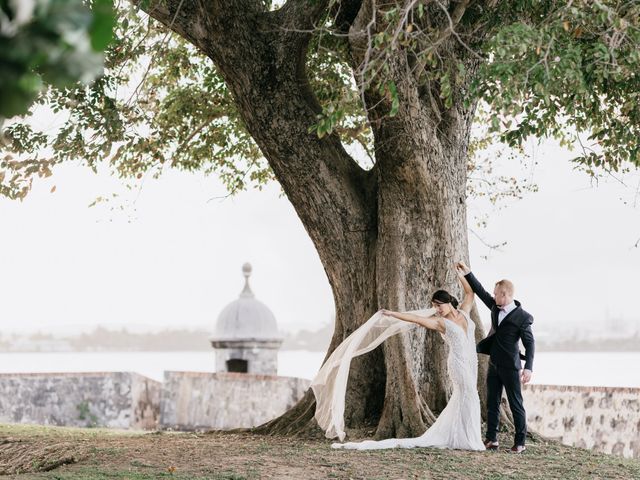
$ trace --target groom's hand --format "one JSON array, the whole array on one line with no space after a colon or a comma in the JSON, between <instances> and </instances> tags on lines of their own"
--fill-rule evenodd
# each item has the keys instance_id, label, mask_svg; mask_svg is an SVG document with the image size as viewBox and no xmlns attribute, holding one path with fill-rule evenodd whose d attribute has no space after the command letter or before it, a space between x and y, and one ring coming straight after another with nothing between
<instances>
[{"instance_id":1,"label":"groom's hand","mask_svg":"<svg viewBox=\"0 0 640 480\"><path fill-rule=\"evenodd\" d=\"M455 267L457 272L464 276L471 272L470 268L463 262L461 261L456 263Z\"/></svg>"},{"instance_id":2,"label":"groom's hand","mask_svg":"<svg viewBox=\"0 0 640 480\"><path fill-rule=\"evenodd\" d=\"M530 370L526 369L522 370L521 369L520 375L521 383L523 384L527 384L531 379L532 373Z\"/></svg>"}]
</instances>

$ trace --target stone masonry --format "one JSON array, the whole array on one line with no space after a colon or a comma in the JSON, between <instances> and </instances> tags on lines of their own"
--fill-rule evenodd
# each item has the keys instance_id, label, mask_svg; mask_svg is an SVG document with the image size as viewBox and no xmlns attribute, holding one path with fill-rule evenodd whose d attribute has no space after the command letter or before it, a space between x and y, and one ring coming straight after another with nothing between
<instances>
[{"instance_id":1,"label":"stone masonry","mask_svg":"<svg viewBox=\"0 0 640 480\"><path fill-rule=\"evenodd\" d=\"M233 373L166 372L164 378L161 405L161 428L169 428L179 430L204 429L225 429L257 426L280 415L295 404L309 387L309 380L290 377Z\"/></svg>"},{"instance_id":2,"label":"stone masonry","mask_svg":"<svg viewBox=\"0 0 640 480\"><path fill-rule=\"evenodd\" d=\"M528 385L523 390L524 403L527 414L527 421L530 429L544 436L557 439L565 444L626 457L640 458L640 388L586 387L566 386Z\"/></svg>"},{"instance_id":3,"label":"stone masonry","mask_svg":"<svg viewBox=\"0 0 640 480\"><path fill-rule=\"evenodd\" d=\"M129 429L156 429L159 419L160 383L136 373L126 372L98 372L94 373L30 373L0 374L0 423L30 423L44 425L86 427L105 427Z\"/></svg>"}]
</instances>

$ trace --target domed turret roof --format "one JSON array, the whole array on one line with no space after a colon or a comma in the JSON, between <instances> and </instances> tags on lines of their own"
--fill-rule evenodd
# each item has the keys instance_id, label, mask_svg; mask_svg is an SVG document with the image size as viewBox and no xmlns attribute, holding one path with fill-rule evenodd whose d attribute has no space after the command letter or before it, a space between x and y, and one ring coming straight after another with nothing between
<instances>
[{"instance_id":1,"label":"domed turret roof","mask_svg":"<svg viewBox=\"0 0 640 480\"><path fill-rule=\"evenodd\" d=\"M252 340L263 341L281 340L282 336L278 331L276 319L270 309L263 303L257 300L249 285L249 277L252 271L250 263L245 263L242 268L245 279L245 285L238 299L228 304L219 314L211 341L231 341L236 340L241 341Z\"/></svg>"}]
</instances>

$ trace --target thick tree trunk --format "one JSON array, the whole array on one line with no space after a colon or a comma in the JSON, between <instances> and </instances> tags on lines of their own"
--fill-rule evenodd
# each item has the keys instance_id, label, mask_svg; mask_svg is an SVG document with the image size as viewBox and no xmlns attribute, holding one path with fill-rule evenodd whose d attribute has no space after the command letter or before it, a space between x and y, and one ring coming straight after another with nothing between
<instances>
[{"instance_id":1,"label":"thick tree trunk","mask_svg":"<svg viewBox=\"0 0 640 480\"><path fill-rule=\"evenodd\" d=\"M391 74L398 89L401 107L395 117L378 119L376 111L372 111L376 150L377 167L379 171L377 277L377 290L379 304L408 311L430 305L430 294L441 287L459 296L460 288L453 266L456 261L468 259L466 211L466 180L467 148L473 106L464 110L460 101L450 111L434 112L431 106L421 98L420 89L409 72L406 56L400 55L390 63ZM384 411L376 433L378 437L420 435L433 418L429 412L440 412L447 403L449 386L446 364L446 346L438 333L417 329L402 338L393 339L385 344L385 365L387 373Z\"/></svg>"},{"instance_id":2,"label":"thick tree trunk","mask_svg":"<svg viewBox=\"0 0 640 480\"><path fill-rule=\"evenodd\" d=\"M148 13L196 45L212 59L224 77L249 132L260 147L314 243L333 290L336 309L336 326L328 354L379 308L410 309L429 306L430 294L439 287L460 294L452 264L459 259L468 260L465 196L468 139L473 110L457 100L451 109L435 112L406 69L406 60L400 52L394 73L401 97L401 109L394 118L384 117L374 109L370 111L375 139L376 167L366 172L345 152L336 134L321 138L307 132L320 109L309 86L304 69L309 32L327 5L327 1L289 2L277 12L261 12L260 1L199 2L171 0L155 4ZM377 437L419 436L446 404L449 395L445 345L438 334L418 328L409 334L389 339L384 345L353 362L347 390L345 421L347 428L361 430L377 426ZM318 432L313 419L315 404L311 390L293 409L257 430L274 433ZM483 329L474 313L478 337L483 336Z\"/></svg>"}]
</instances>

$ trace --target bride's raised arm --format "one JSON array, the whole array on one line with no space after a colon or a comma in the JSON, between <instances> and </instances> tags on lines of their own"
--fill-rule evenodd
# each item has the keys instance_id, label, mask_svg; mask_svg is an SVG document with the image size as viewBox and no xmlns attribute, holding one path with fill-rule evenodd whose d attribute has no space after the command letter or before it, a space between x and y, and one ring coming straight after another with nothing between
<instances>
[{"instance_id":1,"label":"bride's raised arm","mask_svg":"<svg viewBox=\"0 0 640 480\"><path fill-rule=\"evenodd\" d=\"M390 316L405 321L418 324L428 329L439 331L441 333L445 333L445 325L443 319L435 316L425 317L409 313L403 313L382 309L381 311L383 315Z\"/></svg>"},{"instance_id":2,"label":"bride's raised arm","mask_svg":"<svg viewBox=\"0 0 640 480\"><path fill-rule=\"evenodd\" d=\"M464 311L469 314L473 305L474 299L474 293L469 283L465 277L465 273L464 270L460 264L456 264L455 268L460 282L462 285L464 292L464 298L461 304L460 309Z\"/></svg>"}]
</instances>

